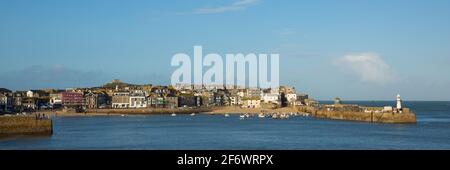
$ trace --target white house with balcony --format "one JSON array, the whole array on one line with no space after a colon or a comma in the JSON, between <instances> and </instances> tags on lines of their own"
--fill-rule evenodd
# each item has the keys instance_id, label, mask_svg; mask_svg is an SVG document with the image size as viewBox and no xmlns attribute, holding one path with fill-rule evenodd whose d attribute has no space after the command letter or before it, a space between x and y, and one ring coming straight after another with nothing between
<instances>
[{"instance_id":1,"label":"white house with balcony","mask_svg":"<svg viewBox=\"0 0 450 170\"><path fill-rule=\"evenodd\" d=\"M129 108L146 108L148 104L148 103L145 96L143 95L131 95L129 100L130 104L129 102Z\"/></svg>"}]
</instances>

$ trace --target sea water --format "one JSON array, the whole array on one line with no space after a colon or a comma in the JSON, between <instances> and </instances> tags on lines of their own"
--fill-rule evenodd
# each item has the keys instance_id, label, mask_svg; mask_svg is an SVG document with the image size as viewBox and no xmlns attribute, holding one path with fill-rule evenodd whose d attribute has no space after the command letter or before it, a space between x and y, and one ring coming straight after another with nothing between
<instances>
[{"instance_id":1,"label":"sea water","mask_svg":"<svg viewBox=\"0 0 450 170\"><path fill-rule=\"evenodd\" d=\"M404 105L417 114L417 124L388 124L346 121L319 119L308 117L295 117L285 120L278 120L254 117L241 120L238 115L231 114L229 118L222 115L211 115L197 114L196 116L180 115L173 117L169 115L127 116L57 117L53 118L54 134L50 136L30 137L13 137L0 139L0 149L151 149L232 149L281 149L285 150L298 149L450 149L450 102L404 102ZM394 102L382 102L360 101L351 103L369 106L377 106L394 105Z\"/></svg>"}]
</instances>

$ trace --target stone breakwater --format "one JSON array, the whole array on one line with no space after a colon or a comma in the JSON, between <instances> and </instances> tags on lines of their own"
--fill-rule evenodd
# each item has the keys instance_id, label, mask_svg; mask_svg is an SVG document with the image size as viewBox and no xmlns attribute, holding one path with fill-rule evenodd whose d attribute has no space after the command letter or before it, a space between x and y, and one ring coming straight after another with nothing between
<instances>
[{"instance_id":1,"label":"stone breakwater","mask_svg":"<svg viewBox=\"0 0 450 170\"><path fill-rule=\"evenodd\" d=\"M50 119L40 119L34 116L0 116L0 135L35 135L33 134L40 135L50 135L53 133L52 120Z\"/></svg>"},{"instance_id":2,"label":"stone breakwater","mask_svg":"<svg viewBox=\"0 0 450 170\"><path fill-rule=\"evenodd\" d=\"M300 111L310 113L313 117L326 119L341 120L358 121L378 123L416 123L416 115L411 112L396 113L390 112L365 112L339 111L335 111L317 110L313 108L305 107L300 109Z\"/></svg>"}]
</instances>

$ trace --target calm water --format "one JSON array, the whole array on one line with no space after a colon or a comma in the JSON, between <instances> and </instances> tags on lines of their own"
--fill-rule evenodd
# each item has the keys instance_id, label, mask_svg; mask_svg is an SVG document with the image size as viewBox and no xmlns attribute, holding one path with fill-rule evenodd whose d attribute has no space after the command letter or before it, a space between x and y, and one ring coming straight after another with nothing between
<instances>
[{"instance_id":1,"label":"calm water","mask_svg":"<svg viewBox=\"0 0 450 170\"><path fill-rule=\"evenodd\" d=\"M398 124L376 124L356 122L317 119L305 117L298 117L287 120L277 120L254 118L243 120L239 120L238 116L232 116L227 118L223 116L198 115L194 117L187 115L179 115L175 117L160 115L147 116L109 117L64 117L54 118L54 135L47 137L18 137L0 140L0 149L450 149L450 102L405 102L405 105L417 113L417 124L410 125ZM375 106L394 105L394 102L353 102L358 104Z\"/></svg>"}]
</instances>

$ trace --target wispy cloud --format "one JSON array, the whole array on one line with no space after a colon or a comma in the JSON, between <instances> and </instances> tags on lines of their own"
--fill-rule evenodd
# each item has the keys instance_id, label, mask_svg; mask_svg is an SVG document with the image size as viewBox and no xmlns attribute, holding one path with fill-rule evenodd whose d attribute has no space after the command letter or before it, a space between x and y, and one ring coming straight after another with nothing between
<instances>
[{"instance_id":1,"label":"wispy cloud","mask_svg":"<svg viewBox=\"0 0 450 170\"><path fill-rule=\"evenodd\" d=\"M379 84L377 85L382 85L393 82L397 77L395 73L389 65L385 63L383 59L374 53L361 53L357 54L352 54L346 55L334 61L334 64L346 70L359 77L361 81Z\"/></svg>"},{"instance_id":2,"label":"wispy cloud","mask_svg":"<svg viewBox=\"0 0 450 170\"><path fill-rule=\"evenodd\" d=\"M196 14L211 14L228 12L241 10L245 10L246 9L250 6L257 4L260 1L258 0L238 0L233 3L228 5L216 7L208 7L196 9L194 12Z\"/></svg>"}]
</instances>

